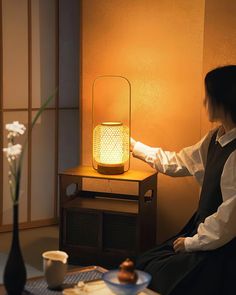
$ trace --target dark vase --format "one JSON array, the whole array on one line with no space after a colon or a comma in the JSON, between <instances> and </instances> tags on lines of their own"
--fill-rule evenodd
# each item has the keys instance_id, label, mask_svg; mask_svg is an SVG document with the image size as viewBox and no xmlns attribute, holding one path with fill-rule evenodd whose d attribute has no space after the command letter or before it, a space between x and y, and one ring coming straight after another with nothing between
<instances>
[{"instance_id":1,"label":"dark vase","mask_svg":"<svg viewBox=\"0 0 236 295\"><path fill-rule=\"evenodd\" d=\"M18 204L14 204L13 209L13 223L12 242L10 251L7 262L5 267L3 281L4 279L4 285L8 295L19 295L23 294L24 287L26 283L26 270L23 258L21 251L19 240L18 223Z\"/></svg>"}]
</instances>

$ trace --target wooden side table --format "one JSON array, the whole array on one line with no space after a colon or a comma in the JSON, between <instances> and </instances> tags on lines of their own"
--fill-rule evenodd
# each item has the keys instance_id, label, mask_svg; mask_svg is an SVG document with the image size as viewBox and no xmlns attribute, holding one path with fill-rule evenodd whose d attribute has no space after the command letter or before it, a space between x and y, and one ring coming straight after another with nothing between
<instances>
[{"instance_id":1,"label":"wooden side table","mask_svg":"<svg viewBox=\"0 0 236 295\"><path fill-rule=\"evenodd\" d=\"M87 265L96 264L107 267L112 267L116 266L123 260L128 257L135 258L138 254L155 246L156 240L156 218L157 196L157 172L152 172L130 170L121 175L105 175L97 173L92 167L83 166L79 166L67 170L59 174L60 176L60 232L59 237L60 249L66 251L69 255L69 259L70 263L82 265ZM114 180L112 181L136 182L138 185L138 194L134 195L88 191L83 190L83 180L85 178ZM72 184L76 184L76 191L69 196L66 189Z\"/></svg>"}]
</instances>

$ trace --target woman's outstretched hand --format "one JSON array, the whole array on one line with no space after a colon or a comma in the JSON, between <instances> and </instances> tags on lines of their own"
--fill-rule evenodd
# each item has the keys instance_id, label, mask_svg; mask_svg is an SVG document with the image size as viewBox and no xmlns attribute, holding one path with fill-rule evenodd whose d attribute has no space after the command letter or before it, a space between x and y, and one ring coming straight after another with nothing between
<instances>
[{"instance_id":1,"label":"woman's outstretched hand","mask_svg":"<svg viewBox=\"0 0 236 295\"><path fill-rule=\"evenodd\" d=\"M136 145L136 142L131 136L130 141L130 150L132 153L135 143Z\"/></svg>"},{"instance_id":2,"label":"woman's outstretched hand","mask_svg":"<svg viewBox=\"0 0 236 295\"><path fill-rule=\"evenodd\" d=\"M180 237L178 238L173 242L173 246L174 250L176 253L179 252L184 252L186 251L184 242L185 238L184 237Z\"/></svg>"}]
</instances>

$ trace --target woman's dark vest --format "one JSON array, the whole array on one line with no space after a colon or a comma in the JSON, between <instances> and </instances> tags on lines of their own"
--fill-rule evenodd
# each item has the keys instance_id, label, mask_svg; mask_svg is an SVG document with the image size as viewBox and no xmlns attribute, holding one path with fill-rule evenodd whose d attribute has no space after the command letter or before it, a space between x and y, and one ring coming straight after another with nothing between
<instances>
[{"instance_id":1,"label":"woman's dark vest","mask_svg":"<svg viewBox=\"0 0 236 295\"><path fill-rule=\"evenodd\" d=\"M205 285L212 281L215 283L213 285L216 291L221 288L222 284L228 287L236 281L236 278L229 281L230 274L235 273L235 269L232 273L232 266L228 267L228 261L234 261L230 264L236 265L236 237L225 245L215 250L207 251L200 251L184 253L175 253L173 247L173 243L176 238L185 236L187 237L195 235L200 222L204 222L205 218L215 213L223 201L221 189L220 185L222 173L226 162L230 155L236 148L236 138L222 147L216 140L217 130L213 135L210 141L205 168L204 178L197 211L183 229L176 235L157 247L143 254L137 261L137 267L151 273L152 277L150 288L163 294L173 295L180 294L182 295L190 294L187 290L192 290L190 295L201 294L208 295L213 293L206 291ZM181 290L179 294L177 290L183 286L185 291ZM217 291L213 294L222 294ZM232 294L228 292L224 294Z\"/></svg>"},{"instance_id":2,"label":"woman's dark vest","mask_svg":"<svg viewBox=\"0 0 236 295\"><path fill-rule=\"evenodd\" d=\"M204 178L199 202L198 209L194 216L189 223L181 233L185 231L188 236L193 236L197 231L198 225L202 222L204 222L205 218L211 215L216 212L218 208L221 204L223 202L221 189L220 185L222 172L223 172L224 166L228 158L233 151L236 150L236 138L224 146L222 147L218 141L216 141L217 131L213 134L210 142L208 150L207 159L205 170Z\"/></svg>"}]
</instances>

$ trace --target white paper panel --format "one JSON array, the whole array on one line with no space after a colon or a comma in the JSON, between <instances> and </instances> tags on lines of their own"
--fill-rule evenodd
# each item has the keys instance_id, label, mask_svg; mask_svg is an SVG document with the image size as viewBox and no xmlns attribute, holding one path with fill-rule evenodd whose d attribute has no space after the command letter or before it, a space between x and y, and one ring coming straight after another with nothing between
<instances>
[{"instance_id":1,"label":"white paper panel","mask_svg":"<svg viewBox=\"0 0 236 295\"><path fill-rule=\"evenodd\" d=\"M2 0L3 42L3 108L27 108L28 104L28 31L27 0L17 0Z\"/></svg>"},{"instance_id":2,"label":"white paper panel","mask_svg":"<svg viewBox=\"0 0 236 295\"><path fill-rule=\"evenodd\" d=\"M33 108L37 108L41 106L44 101L53 93L55 92L56 87L56 60L57 56L56 49L56 21L55 17L56 13L55 6L56 8L56 0L33 0L32 3L32 91L32 104ZM49 104L51 106L55 105L55 100Z\"/></svg>"},{"instance_id":3,"label":"white paper panel","mask_svg":"<svg viewBox=\"0 0 236 295\"><path fill-rule=\"evenodd\" d=\"M54 176L55 164L55 111L44 111L39 120L34 127L33 131L32 140L32 177L31 200L32 200L31 207L31 215L32 220L39 220L44 219L53 218L54 210L54 192L55 180Z\"/></svg>"},{"instance_id":4,"label":"white paper panel","mask_svg":"<svg viewBox=\"0 0 236 295\"><path fill-rule=\"evenodd\" d=\"M12 224L12 204L8 180L8 175L9 167L7 159L4 154L3 171L3 224ZM27 168L27 149L24 156L22 170L22 174L20 190L20 195L19 204L20 212L19 219L21 223L27 221L27 178L28 180L27 173L28 169ZM5 112L3 117L4 121L4 125L10 123L14 121L18 121L26 126L28 130L27 121L27 112L19 112ZM17 138L17 143L21 144L25 141L26 132L24 135ZM7 132L8 131L4 130L4 147L7 147Z\"/></svg>"}]
</instances>

